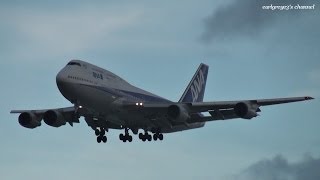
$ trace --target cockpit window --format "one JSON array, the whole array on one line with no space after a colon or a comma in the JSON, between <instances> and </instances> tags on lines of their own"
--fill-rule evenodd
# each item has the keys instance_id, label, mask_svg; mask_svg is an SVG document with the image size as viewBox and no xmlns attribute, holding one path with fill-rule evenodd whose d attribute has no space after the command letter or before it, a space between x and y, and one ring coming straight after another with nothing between
<instances>
[{"instance_id":1,"label":"cockpit window","mask_svg":"<svg viewBox=\"0 0 320 180\"><path fill-rule=\"evenodd\" d=\"M66 65L76 65L81 67L81 64L77 62L70 62Z\"/></svg>"}]
</instances>

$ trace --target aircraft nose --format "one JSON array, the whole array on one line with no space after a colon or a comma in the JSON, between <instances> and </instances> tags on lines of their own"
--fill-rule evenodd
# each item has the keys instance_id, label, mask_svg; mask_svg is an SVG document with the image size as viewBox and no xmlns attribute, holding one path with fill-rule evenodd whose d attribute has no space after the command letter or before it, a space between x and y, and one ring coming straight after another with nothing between
<instances>
[{"instance_id":1,"label":"aircraft nose","mask_svg":"<svg viewBox=\"0 0 320 180\"><path fill-rule=\"evenodd\" d=\"M67 77L66 73L62 70L57 74L56 78L56 82L59 89L62 94L66 93L64 92L66 88L67 84Z\"/></svg>"},{"instance_id":2,"label":"aircraft nose","mask_svg":"<svg viewBox=\"0 0 320 180\"><path fill-rule=\"evenodd\" d=\"M65 77L63 72L61 71L57 74L56 79L56 81L58 86L64 82L65 81Z\"/></svg>"},{"instance_id":3,"label":"aircraft nose","mask_svg":"<svg viewBox=\"0 0 320 180\"><path fill-rule=\"evenodd\" d=\"M68 73L67 73L63 70L62 70L57 74L56 78L56 82L59 90L63 96L67 99L71 101L73 101L74 98L73 87L68 80Z\"/></svg>"}]
</instances>

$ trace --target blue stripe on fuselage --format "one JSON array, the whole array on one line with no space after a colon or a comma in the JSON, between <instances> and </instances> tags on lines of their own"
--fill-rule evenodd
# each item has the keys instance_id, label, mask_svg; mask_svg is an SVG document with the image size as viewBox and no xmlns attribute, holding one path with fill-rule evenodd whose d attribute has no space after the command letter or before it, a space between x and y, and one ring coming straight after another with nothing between
<instances>
[{"instance_id":1,"label":"blue stripe on fuselage","mask_svg":"<svg viewBox=\"0 0 320 180\"><path fill-rule=\"evenodd\" d=\"M122 90L118 90L118 91L122 91L121 92L130 96L132 96L136 98L140 99L146 102L159 102L166 103L170 103L172 102L168 100L163 98L149 95L135 92Z\"/></svg>"},{"instance_id":2,"label":"blue stripe on fuselage","mask_svg":"<svg viewBox=\"0 0 320 180\"><path fill-rule=\"evenodd\" d=\"M166 103L170 103L172 102L168 100L163 98L149 95L136 92L128 91L117 89L110 88L99 86L94 86L86 84L79 84L85 86L86 86L100 90L114 95L117 96L124 97L134 102L138 101L149 102L159 102Z\"/></svg>"}]
</instances>

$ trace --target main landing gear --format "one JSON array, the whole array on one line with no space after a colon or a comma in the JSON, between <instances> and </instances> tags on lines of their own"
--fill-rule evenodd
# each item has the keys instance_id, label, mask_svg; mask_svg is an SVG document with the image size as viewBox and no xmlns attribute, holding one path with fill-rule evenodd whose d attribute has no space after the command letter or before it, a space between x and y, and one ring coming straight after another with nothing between
<instances>
[{"instance_id":1,"label":"main landing gear","mask_svg":"<svg viewBox=\"0 0 320 180\"><path fill-rule=\"evenodd\" d=\"M154 142L155 141L159 140L158 139L162 141L163 139L163 134L158 132L153 134L153 135L154 136L150 135L146 130L145 133L139 133L139 139L141 139L144 143L146 140L151 141L153 137Z\"/></svg>"},{"instance_id":2,"label":"main landing gear","mask_svg":"<svg viewBox=\"0 0 320 180\"><path fill-rule=\"evenodd\" d=\"M124 142L129 141L127 142L132 142L132 140L133 140L131 135L130 135L128 131L130 129L126 128L125 129L125 134L121 134L119 135L119 139L123 141Z\"/></svg>"},{"instance_id":3,"label":"main landing gear","mask_svg":"<svg viewBox=\"0 0 320 180\"><path fill-rule=\"evenodd\" d=\"M107 137L105 135L106 130L104 128L100 128L100 131L99 129L95 129L95 134L97 137L97 142L100 143L102 142L105 143L107 142Z\"/></svg>"},{"instance_id":4,"label":"main landing gear","mask_svg":"<svg viewBox=\"0 0 320 180\"><path fill-rule=\"evenodd\" d=\"M152 140L156 141L158 140L162 141L163 139L164 138L162 133L159 132L161 131L155 131L157 132L152 131L153 133L154 134L149 134L148 131L144 130L146 131L143 133L139 133L139 140L140 138L143 142L148 141L152 141ZM97 137L97 142L100 143L102 142L105 143L107 142L106 131L108 131L108 129L100 128L96 128L95 130L95 134ZM125 128L125 130L124 134L120 134L119 137L120 140L124 142L132 142L133 138L129 133L129 128Z\"/></svg>"},{"instance_id":5,"label":"main landing gear","mask_svg":"<svg viewBox=\"0 0 320 180\"><path fill-rule=\"evenodd\" d=\"M159 139L161 142L163 139L163 134L161 133L155 133L153 136L153 140L156 141Z\"/></svg>"}]
</instances>

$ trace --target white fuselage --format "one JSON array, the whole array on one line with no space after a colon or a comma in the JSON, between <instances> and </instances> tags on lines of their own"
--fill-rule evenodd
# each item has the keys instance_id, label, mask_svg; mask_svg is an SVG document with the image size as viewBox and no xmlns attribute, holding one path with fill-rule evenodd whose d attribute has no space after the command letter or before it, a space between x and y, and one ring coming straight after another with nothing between
<instances>
[{"instance_id":1,"label":"white fuselage","mask_svg":"<svg viewBox=\"0 0 320 180\"><path fill-rule=\"evenodd\" d=\"M170 101L158 96L138 88L130 84L118 76L106 70L85 62L77 60L74 60L60 71L56 77L57 85L62 95L72 103L78 105L94 110L97 114L97 116L102 116L114 123L121 124L125 124L128 126L138 127L151 125L149 119L145 118L143 114L139 113L128 113L126 109L122 108L122 104L134 103L154 103L158 102L165 103L172 103Z\"/></svg>"}]
</instances>

